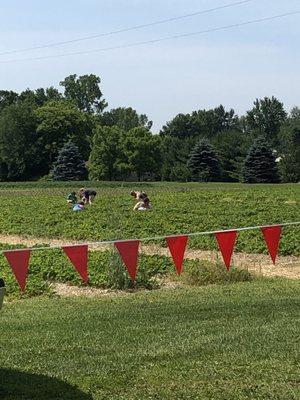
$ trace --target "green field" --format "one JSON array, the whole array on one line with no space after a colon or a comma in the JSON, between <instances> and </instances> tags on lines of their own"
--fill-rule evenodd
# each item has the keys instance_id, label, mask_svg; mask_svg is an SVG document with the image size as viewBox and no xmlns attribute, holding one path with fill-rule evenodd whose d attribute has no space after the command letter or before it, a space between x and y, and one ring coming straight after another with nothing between
<instances>
[{"instance_id":1,"label":"green field","mask_svg":"<svg viewBox=\"0 0 300 400\"><path fill-rule=\"evenodd\" d=\"M185 260L183 277L176 277L171 259L167 256L140 254L137 282L133 284L129 279L115 250L111 248L104 251L89 251L90 287L132 289L126 292L98 293L97 297L59 297L52 288L55 282L83 285L68 259L59 249L32 251L26 294L20 296L18 287L5 258L0 258L0 273L7 285L6 301L0 313L1 338L0 367L0 400L96 400L103 399L146 400L150 399L281 400L298 400L300 396L299 365L299 312L300 284L297 280L261 278L235 267L228 272L222 264L204 260ZM0 244L0 249L22 246L22 237L71 239L89 241L155 236L248 226L300 221L300 185L183 184L163 183L151 184L89 183L98 193L95 204L82 213L75 213L67 208L65 198L69 191L84 185L40 183L0 184L0 235L20 235L20 245ZM280 249L280 254L300 256L300 228L284 228ZM237 245L238 251L267 252L259 230L240 233ZM155 210L148 213L132 212L133 201L128 192L133 188L144 188L149 194ZM216 249L214 237L194 237L190 242L191 248ZM173 289L147 290L159 288L161 279L167 279Z\"/></svg>"},{"instance_id":2,"label":"green field","mask_svg":"<svg viewBox=\"0 0 300 400\"><path fill-rule=\"evenodd\" d=\"M300 221L300 185L295 184L277 185L208 184L148 183L143 184L125 183L87 183L91 187L96 188L98 193L94 206L82 213L75 213L66 207L65 197L71 189L78 189L84 183L72 184L31 183L23 184L0 184L0 204L1 210L0 233L51 238L61 238L94 241L114 239L137 238L204 231L296 221ZM237 244L237 251L254 252L265 252L265 246L259 231L249 231L240 234ZM300 255L300 229L296 228L285 228L280 249L281 254ZM129 193L131 189L139 187L146 190L153 204L154 210L148 213L132 212L133 201ZM213 238L207 236L190 239L190 247L209 249L216 248Z\"/></svg>"},{"instance_id":3,"label":"green field","mask_svg":"<svg viewBox=\"0 0 300 400\"><path fill-rule=\"evenodd\" d=\"M1 312L0 393L1 400L107 399L142 400L153 399L170 400L179 399L298 400L300 395L299 368L299 302L300 286L299 281L272 279L232 285L142 292L123 296L113 296L98 298L72 298L64 299L40 297L6 304Z\"/></svg>"}]
</instances>

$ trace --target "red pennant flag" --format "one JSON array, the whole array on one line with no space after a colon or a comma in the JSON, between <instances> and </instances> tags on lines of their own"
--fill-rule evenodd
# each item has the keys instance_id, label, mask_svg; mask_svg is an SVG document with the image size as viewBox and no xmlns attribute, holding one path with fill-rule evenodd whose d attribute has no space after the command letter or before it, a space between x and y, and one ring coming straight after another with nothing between
<instances>
[{"instance_id":1,"label":"red pennant flag","mask_svg":"<svg viewBox=\"0 0 300 400\"><path fill-rule=\"evenodd\" d=\"M136 277L137 269L138 250L140 241L136 240L137 241L128 241L116 242L114 243L127 269L131 279L134 281Z\"/></svg>"},{"instance_id":2,"label":"red pennant flag","mask_svg":"<svg viewBox=\"0 0 300 400\"><path fill-rule=\"evenodd\" d=\"M231 262L232 255L237 235L237 231L229 231L225 232L219 232L215 233L215 236L217 240L224 262L228 271L229 271Z\"/></svg>"},{"instance_id":3,"label":"red pennant flag","mask_svg":"<svg viewBox=\"0 0 300 400\"><path fill-rule=\"evenodd\" d=\"M78 272L83 280L88 283L88 271L87 273L88 265L87 267L88 261L88 246L86 245L81 245L77 246L63 246L62 248L72 263L75 268Z\"/></svg>"},{"instance_id":4,"label":"red pennant flag","mask_svg":"<svg viewBox=\"0 0 300 400\"><path fill-rule=\"evenodd\" d=\"M12 269L16 279L20 287L23 292L25 291L27 275L28 274L28 270L30 255L30 250L18 250L14 251L6 251L3 253L5 256Z\"/></svg>"},{"instance_id":5,"label":"red pennant flag","mask_svg":"<svg viewBox=\"0 0 300 400\"><path fill-rule=\"evenodd\" d=\"M188 236L177 236L173 237L166 237L166 240L173 259L178 275L180 275L182 271L182 267L184 258L184 255L188 239Z\"/></svg>"},{"instance_id":6,"label":"red pennant flag","mask_svg":"<svg viewBox=\"0 0 300 400\"><path fill-rule=\"evenodd\" d=\"M281 233L282 229L281 226L274 226L270 227L265 227L261 229L270 255L272 259L274 266L275 264L276 258L278 250Z\"/></svg>"}]
</instances>

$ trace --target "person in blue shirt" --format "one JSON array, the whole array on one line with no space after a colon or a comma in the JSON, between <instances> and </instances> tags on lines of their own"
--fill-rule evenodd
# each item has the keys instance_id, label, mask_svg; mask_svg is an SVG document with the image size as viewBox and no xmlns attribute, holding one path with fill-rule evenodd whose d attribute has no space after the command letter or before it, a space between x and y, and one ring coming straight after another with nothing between
<instances>
[{"instance_id":1,"label":"person in blue shirt","mask_svg":"<svg viewBox=\"0 0 300 400\"><path fill-rule=\"evenodd\" d=\"M82 201L78 203L73 206L73 211L83 211L84 209L84 202Z\"/></svg>"}]
</instances>

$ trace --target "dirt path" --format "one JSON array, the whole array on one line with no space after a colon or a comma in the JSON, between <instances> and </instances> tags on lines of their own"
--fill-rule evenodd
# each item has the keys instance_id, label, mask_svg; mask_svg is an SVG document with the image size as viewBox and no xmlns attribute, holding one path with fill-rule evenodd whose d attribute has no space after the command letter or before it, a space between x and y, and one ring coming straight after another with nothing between
<instances>
[{"instance_id":1,"label":"dirt path","mask_svg":"<svg viewBox=\"0 0 300 400\"><path fill-rule=\"evenodd\" d=\"M278 257L275 267L272 263L269 256L263 254L241 253L234 253L233 258L233 265L245 268L265 276L280 276L292 279L300 279L300 257L290 256ZM37 245L61 246L65 245L80 244L80 241L39 238L32 237L28 238L20 236L10 235L0 235L0 243L16 245L21 244L30 247ZM213 261L220 260L220 253L215 251L207 251L191 249L187 249L185 256L188 259L204 259ZM153 255L155 254L168 256L170 255L168 249L155 245L141 245L141 252L146 254ZM108 248L108 245L92 244L88 246L92 250L102 251Z\"/></svg>"}]
</instances>

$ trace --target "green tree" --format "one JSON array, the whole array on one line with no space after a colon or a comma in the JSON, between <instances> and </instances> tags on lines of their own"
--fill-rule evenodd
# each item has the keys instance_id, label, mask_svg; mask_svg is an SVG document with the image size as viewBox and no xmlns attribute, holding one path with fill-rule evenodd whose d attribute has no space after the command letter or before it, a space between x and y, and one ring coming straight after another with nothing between
<instances>
[{"instance_id":1,"label":"green tree","mask_svg":"<svg viewBox=\"0 0 300 400\"><path fill-rule=\"evenodd\" d=\"M287 114L282 103L274 97L270 98L265 97L264 99L258 99L254 102L254 106L251 110L247 112L246 119L249 129L255 130L259 136L264 135L269 142L273 145L278 145L278 134L282 125L286 120Z\"/></svg>"},{"instance_id":2,"label":"green tree","mask_svg":"<svg viewBox=\"0 0 300 400\"><path fill-rule=\"evenodd\" d=\"M9 105L16 103L18 99L18 95L16 92L4 90L0 90L0 113L2 109Z\"/></svg>"},{"instance_id":3,"label":"green tree","mask_svg":"<svg viewBox=\"0 0 300 400\"><path fill-rule=\"evenodd\" d=\"M84 180L87 178L88 172L84 162L82 158L76 145L72 141L68 141L60 151L58 155L57 159L54 164L52 175L53 175L53 180L58 181L75 181Z\"/></svg>"},{"instance_id":4,"label":"green tree","mask_svg":"<svg viewBox=\"0 0 300 400\"><path fill-rule=\"evenodd\" d=\"M186 166L190 169L191 176L194 181L206 182L213 181L218 181L221 176L221 171L220 162L216 153L213 147L207 139L201 139L194 147L191 152Z\"/></svg>"},{"instance_id":5,"label":"green tree","mask_svg":"<svg viewBox=\"0 0 300 400\"><path fill-rule=\"evenodd\" d=\"M38 123L37 130L37 144L39 145L41 154L43 158L46 174L51 167L53 162L56 158L60 149L62 148L65 143L71 140L75 143L83 157L86 161L88 159L90 151L90 139L92 135L92 131L94 126L94 121L92 117L82 112L67 101L51 101L40 107L34 112Z\"/></svg>"},{"instance_id":6,"label":"green tree","mask_svg":"<svg viewBox=\"0 0 300 400\"><path fill-rule=\"evenodd\" d=\"M28 89L20 93L19 98L20 101L26 101L38 107L40 107L47 103L47 102L55 100L61 100L63 96L58 91L58 90L52 87L50 87L45 89L43 88L39 88L35 91Z\"/></svg>"},{"instance_id":7,"label":"green tree","mask_svg":"<svg viewBox=\"0 0 300 400\"><path fill-rule=\"evenodd\" d=\"M282 128L280 133L280 138L281 144L279 153L279 164L281 176L284 182L300 182L300 109L295 107L291 112L287 122Z\"/></svg>"},{"instance_id":8,"label":"green tree","mask_svg":"<svg viewBox=\"0 0 300 400\"><path fill-rule=\"evenodd\" d=\"M123 171L135 172L139 181L144 178L146 174L154 175L159 173L161 165L160 138L151 134L151 133L148 129L141 127L137 127L125 133L122 146L126 162L123 163Z\"/></svg>"},{"instance_id":9,"label":"green tree","mask_svg":"<svg viewBox=\"0 0 300 400\"><path fill-rule=\"evenodd\" d=\"M152 121L149 121L148 117L144 114L139 115L136 111L130 107L118 107L120 108L113 109L109 111L104 112L101 116L100 120L102 125L109 126L117 126L123 130L128 131L136 127L144 127L151 130L152 125Z\"/></svg>"},{"instance_id":10,"label":"green tree","mask_svg":"<svg viewBox=\"0 0 300 400\"><path fill-rule=\"evenodd\" d=\"M74 74L70 75L60 82L60 85L64 87L64 95L66 99L72 101L76 106L80 110L90 114L93 113L101 113L107 105L106 101L102 97L102 93L100 87L101 79L97 76L93 74L85 75L77 77L78 75Z\"/></svg>"},{"instance_id":11,"label":"green tree","mask_svg":"<svg viewBox=\"0 0 300 400\"><path fill-rule=\"evenodd\" d=\"M162 129L160 133L163 137L167 135L181 138L196 137L194 138L199 141L199 137L204 137L211 138L221 131L231 129L237 129L239 126L239 120L233 109L226 111L224 107L222 105L210 110L203 110L193 111L192 114L179 114L171 121L166 124Z\"/></svg>"},{"instance_id":12,"label":"green tree","mask_svg":"<svg viewBox=\"0 0 300 400\"><path fill-rule=\"evenodd\" d=\"M28 102L19 102L18 103L9 105L3 109L0 115L0 145L1 179L10 181L15 180L27 180L39 176L41 169L41 162L39 150L37 145L36 126L36 121L33 108Z\"/></svg>"},{"instance_id":13,"label":"green tree","mask_svg":"<svg viewBox=\"0 0 300 400\"><path fill-rule=\"evenodd\" d=\"M278 169L274 154L273 153L271 148L268 144L265 138L262 136L255 140L249 151L247 156L245 160L242 172L243 180L246 183L275 183L279 181Z\"/></svg>"},{"instance_id":14,"label":"green tree","mask_svg":"<svg viewBox=\"0 0 300 400\"><path fill-rule=\"evenodd\" d=\"M121 146L121 142L124 132L116 126L108 127L110 126L97 126L93 137L91 155L90 153L89 163L90 179L99 180L114 180L118 178L120 174L120 164L122 160Z\"/></svg>"},{"instance_id":15,"label":"green tree","mask_svg":"<svg viewBox=\"0 0 300 400\"><path fill-rule=\"evenodd\" d=\"M184 181L189 179L189 172L186 165L191 150L195 144L195 140L192 138L188 138L184 139L172 136L161 136L161 154L163 155L161 172L161 176L162 180Z\"/></svg>"},{"instance_id":16,"label":"green tree","mask_svg":"<svg viewBox=\"0 0 300 400\"><path fill-rule=\"evenodd\" d=\"M222 180L227 181L239 181L240 177L241 169L250 146L253 141L253 137L249 133L243 132L236 130L225 130L227 131L222 131L215 136L213 140L213 144L217 151L221 162L222 168Z\"/></svg>"}]
</instances>

